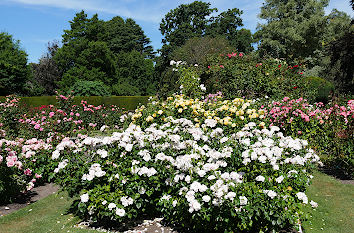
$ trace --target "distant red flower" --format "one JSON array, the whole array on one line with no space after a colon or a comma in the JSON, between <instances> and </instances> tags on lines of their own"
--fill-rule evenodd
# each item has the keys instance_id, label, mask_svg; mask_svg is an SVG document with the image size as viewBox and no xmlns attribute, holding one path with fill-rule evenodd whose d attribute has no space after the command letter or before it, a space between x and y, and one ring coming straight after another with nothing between
<instances>
[{"instance_id":1,"label":"distant red flower","mask_svg":"<svg viewBox=\"0 0 354 233\"><path fill-rule=\"evenodd\" d=\"M278 68L281 68L281 64L280 65L279 63Z\"/></svg>"},{"instance_id":2,"label":"distant red flower","mask_svg":"<svg viewBox=\"0 0 354 233\"><path fill-rule=\"evenodd\" d=\"M295 86L294 85L293 89L297 89L299 87Z\"/></svg>"}]
</instances>

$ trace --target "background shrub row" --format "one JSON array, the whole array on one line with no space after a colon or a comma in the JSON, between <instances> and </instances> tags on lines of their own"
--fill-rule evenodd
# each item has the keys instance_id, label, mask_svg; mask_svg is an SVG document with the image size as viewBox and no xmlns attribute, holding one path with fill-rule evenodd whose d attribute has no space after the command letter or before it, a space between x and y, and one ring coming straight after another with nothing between
<instances>
[{"instance_id":1,"label":"background shrub row","mask_svg":"<svg viewBox=\"0 0 354 233\"><path fill-rule=\"evenodd\" d=\"M99 105L103 105L107 106L114 105L127 110L134 110L140 103L145 105L148 101L149 96L88 96L90 97L75 96L72 104L79 104L82 100L86 100L90 104L97 106ZM57 100L55 96L40 96L36 97L22 97L19 102L24 105L30 107L39 107L45 105L57 105ZM4 102L5 98L4 96L0 96L0 102Z\"/></svg>"}]
</instances>

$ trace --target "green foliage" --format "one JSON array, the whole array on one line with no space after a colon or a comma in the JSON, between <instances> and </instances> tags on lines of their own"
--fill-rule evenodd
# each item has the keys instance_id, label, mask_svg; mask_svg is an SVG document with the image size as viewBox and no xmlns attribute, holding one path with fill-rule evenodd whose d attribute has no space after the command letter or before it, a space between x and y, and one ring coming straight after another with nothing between
<instances>
[{"instance_id":1,"label":"green foliage","mask_svg":"<svg viewBox=\"0 0 354 233\"><path fill-rule=\"evenodd\" d=\"M335 85L336 89L339 93L343 93L354 94L354 68L353 64L354 56L354 25L351 26L341 37L334 41L330 43L327 49L328 53L330 57L330 64L327 66L326 71L328 79L332 81Z\"/></svg>"},{"instance_id":2,"label":"green foliage","mask_svg":"<svg viewBox=\"0 0 354 233\"><path fill-rule=\"evenodd\" d=\"M286 62L272 58L264 58L260 63L257 57L252 54L248 55L244 55L243 53L230 53L222 56L216 55L209 58L209 63L208 67L203 67L205 73L201 74L202 81L206 86L209 93L214 93L221 91L225 97L232 98L245 96L248 98L261 98L265 96L281 98L286 95L295 96L306 95L304 87L301 81L303 77L300 73L302 68L299 65L289 66Z\"/></svg>"},{"instance_id":3,"label":"green foliage","mask_svg":"<svg viewBox=\"0 0 354 233\"><path fill-rule=\"evenodd\" d=\"M143 104L147 103L149 96L87 96L85 97L75 96L72 103L77 105L81 103L81 100L86 100L90 104L97 106L100 105L104 105L108 106L112 105L116 105L121 108L129 110L134 110L139 104ZM25 106L27 109L32 107L36 107L52 105L57 105L57 101L55 96L42 96L38 97L22 97L19 101L20 105ZM4 101L6 98L0 96L0 101Z\"/></svg>"},{"instance_id":4,"label":"green foliage","mask_svg":"<svg viewBox=\"0 0 354 233\"><path fill-rule=\"evenodd\" d=\"M139 95L150 95L155 93L154 68L153 62L149 59L145 59L143 54L135 50L129 52L119 52L117 60L117 74L116 78L118 81L113 87L113 91L112 91L114 95L132 95L130 96Z\"/></svg>"},{"instance_id":5,"label":"green foliage","mask_svg":"<svg viewBox=\"0 0 354 233\"><path fill-rule=\"evenodd\" d=\"M100 40L101 36L102 38L104 33L103 28L104 21L98 19L98 15L96 13L92 18L88 18L86 13L82 10L81 12L77 13L73 20L69 21L70 25L70 30L64 30L63 39L62 41L64 45L68 45L75 41L81 40L96 41Z\"/></svg>"},{"instance_id":6,"label":"green foliage","mask_svg":"<svg viewBox=\"0 0 354 233\"><path fill-rule=\"evenodd\" d=\"M194 66L189 67L187 66L181 66L177 68L179 70L177 71L179 74L178 83L180 86L180 92L184 95L193 98L201 98L202 95L205 90L206 89L202 90L200 85L200 78L198 72L196 71Z\"/></svg>"},{"instance_id":7,"label":"green foliage","mask_svg":"<svg viewBox=\"0 0 354 233\"><path fill-rule=\"evenodd\" d=\"M27 63L27 55L25 51L20 48L20 42L13 39L13 37L7 33L1 31L0 36L0 95L17 94L22 94L25 92L24 87L25 83L30 77L30 69Z\"/></svg>"},{"instance_id":8,"label":"green foliage","mask_svg":"<svg viewBox=\"0 0 354 233\"><path fill-rule=\"evenodd\" d=\"M189 39L183 46L174 50L171 55L172 60L179 61L183 61L188 64L192 64L205 65L207 60L207 56L218 54L224 54L231 50L231 46L228 40L220 36L216 37L206 36L204 37L197 37Z\"/></svg>"},{"instance_id":9,"label":"green foliage","mask_svg":"<svg viewBox=\"0 0 354 233\"><path fill-rule=\"evenodd\" d=\"M145 35L142 29L134 20L130 19L123 20L121 17L115 17L108 21L99 20L97 14L93 15L92 18L88 18L84 11L80 11L70 23L71 30L64 30L63 41L63 46L58 50L54 56L54 60L63 73L63 77L57 83L61 91L71 90L73 84L79 81L86 81L103 82L110 90L105 95L110 92L119 95L146 95L154 93L156 84L153 79L153 62L147 58L154 58L154 53L149 40Z\"/></svg>"},{"instance_id":10,"label":"green foliage","mask_svg":"<svg viewBox=\"0 0 354 233\"><path fill-rule=\"evenodd\" d=\"M344 12L336 10L338 9L333 9L330 14L326 17L327 21L326 31L325 29L322 41L323 39L323 44L327 45L333 41L337 40L343 36L350 29L351 21L351 17L347 14Z\"/></svg>"},{"instance_id":11,"label":"green foliage","mask_svg":"<svg viewBox=\"0 0 354 233\"><path fill-rule=\"evenodd\" d=\"M310 0L312 1L302 0L299 1L295 0L286 1L270 0L266 0L266 2L261 8L260 18L266 20L267 24L261 24L258 26L259 30L255 36L260 42L259 50L263 54L268 54L276 58L285 58L288 60L292 60L296 58L304 58L312 54L317 49L321 49L321 39L325 29L326 29L326 18L324 14L324 9L328 4L328 0Z\"/></svg>"},{"instance_id":12,"label":"green foliage","mask_svg":"<svg viewBox=\"0 0 354 233\"><path fill-rule=\"evenodd\" d=\"M313 94L308 96L308 100L311 102L320 102L327 103L331 94L334 90L334 87L332 83L322 78L318 77L305 77L304 80L308 92Z\"/></svg>"},{"instance_id":13,"label":"green foliage","mask_svg":"<svg viewBox=\"0 0 354 233\"><path fill-rule=\"evenodd\" d=\"M228 40L220 36L216 37L206 36L204 37L197 37L190 39L181 47L177 48L172 52L170 56L173 61L183 61L190 65L194 65L196 64L200 67L204 67L208 66L207 57L216 54L224 54L231 50L231 46ZM172 72L173 67L168 64L168 68L161 74L160 84L160 88L159 92L162 96L166 96L170 95L179 91L180 84L178 82L179 77L178 72Z\"/></svg>"},{"instance_id":14,"label":"green foliage","mask_svg":"<svg viewBox=\"0 0 354 233\"><path fill-rule=\"evenodd\" d=\"M121 52L129 52L135 50L142 54L147 58L153 58L155 54L153 50L152 46L150 46L150 40L144 33L142 29L133 19L129 18L124 21L124 19L118 16L111 19L104 24L105 33L102 39L104 41L108 44L108 46L113 53L118 54Z\"/></svg>"},{"instance_id":15,"label":"green foliage","mask_svg":"<svg viewBox=\"0 0 354 233\"><path fill-rule=\"evenodd\" d=\"M160 23L160 31L164 37L162 41L165 44L169 43L172 46L181 46L189 39L195 37L200 37L205 34L208 26L212 20L207 18L214 12L218 10L215 8L210 8L211 3L207 3L200 1L195 1L190 4L183 4L167 13Z\"/></svg>"},{"instance_id":16,"label":"green foliage","mask_svg":"<svg viewBox=\"0 0 354 233\"><path fill-rule=\"evenodd\" d=\"M78 80L73 86L70 91L73 95L78 96L107 96L111 95L111 94L108 87L101 81L94 81Z\"/></svg>"},{"instance_id":17,"label":"green foliage","mask_svg":"<svg viewBox=\"0 0 354 233\"><path fill-rule=\"evenodd\" d=\"M115 55L108 49L106 42L79 40L70 45L65 45L60 49L59 49L54 57L60 69L64 71L63 79L58 82L60 89L67 90L78 80L97 81L102 81L109 86L114 84L114 76L116 72Z\"/></svg>"},{"instance_id":18,"label":"green foliage","mask_svg":"<svg viewBox=\"0 0 354 233\"><path fill-rule=\"evenodd\" d=\"M232 45L240 52L249 53L253 51L254 49L252 45L254 38L253 40L253 36L250 30L242 28L237 32L237 34L231 39L230 40Z\"/></svg>"},{"instance_id":19,"label":"green foliage","mask_svg":"<svg viewBox=\"0 0 354 233\"><path fill-rule=\"evenodd\" d=\"M163 36L162 43L161 56L157 61L156 68L157 74L160 78L160 89L163 90L169 85L164 80L171 78L169 67L169 62L174 59L175 54L173 54L175 50L184 45L192 38L198 38L207 36L227 39L231 46L236 46L236 49L244 51L252 50L250 34L245 32L245 30L239 31L237 28L243 25L240 16L243 12L236 8L233 8L219 14L219 15L211 17L212 14L218 10L215 8L210 8L210 3L199 1L195 1L189 4L182 4L176 8L167 13L160 23L160 31ZM194 39L188 46L201 42ZM198 46L203 47L203 45L196 45L195 48ZM164 95L167 91L163 91Z\"/></svg>"}]
</instances>

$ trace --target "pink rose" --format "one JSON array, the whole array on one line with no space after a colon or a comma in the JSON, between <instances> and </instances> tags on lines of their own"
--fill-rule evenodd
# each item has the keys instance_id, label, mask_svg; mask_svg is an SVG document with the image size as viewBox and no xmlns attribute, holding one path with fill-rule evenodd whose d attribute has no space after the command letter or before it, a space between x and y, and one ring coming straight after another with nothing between
<instances>
[{"instance_id":1,"label":"pink rose","mask_svg":"<svg viewBox=\"0 0 354 233\"><path fill-rule=\"evenodd\" d=\"M24 172L25 175L29 176L33 173L32 172L28 167Z\"/></svg>"}]
</instances>

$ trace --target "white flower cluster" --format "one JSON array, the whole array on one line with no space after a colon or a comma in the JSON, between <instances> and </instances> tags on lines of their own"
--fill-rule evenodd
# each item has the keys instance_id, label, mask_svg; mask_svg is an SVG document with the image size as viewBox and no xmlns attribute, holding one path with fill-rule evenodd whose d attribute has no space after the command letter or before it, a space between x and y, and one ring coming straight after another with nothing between
<instances>
[{"instance_id":1,"label":"white flower cluster","mask_svg":"<svg viewBox=\"0 0 354 233\"><path fill-rule=\"evenodd\" d=\"M82 180L86 181L86 180L90 181L92 180L96 177L102 177L107 173L101 169L101 165L97 163L94 164L92 164L89 170L89 173L82 176Z\"/></svg>"},{"instance_id":2,"label":"white flower cluster","mask_svg":"<svg viewBox=\"0 0 354 233\"><path fill-rule=\"evenodd\" d=\"M68 164L68 159L64 159L63 161L59 163L57 168L55 168L54 172L57 173L62 169L66 167Z\"/></svg>"},{"instance_id":3,"label":"white flower cluster","mask_svg":"<svg viewBox=\"0 0 354 233\"><path fill-rule=\"evenodd\" d=\"M170 176L165 181L166 187L175 191L162 195L159 202L170 204L172 208L180 204L186 203L189 213L199 212L202 208L218 208L226 203L233 206L238 211L243 211L252 201L252 196L243 191L248 182L255 183L260 195L265 195L269 201L275 201L279 198L284 196L280 187L297 173L304 173L300 170L304 165L319 162L319 157L311 150L307 149L307 141L284 136L276 126L261 129L257 128L257 124L252 122L247 124L238 132L231 134L226 134L227 130L217 127L217 121L213 119L206 119L200 127L196 127L192 121L183 118L179 119L167 117L164 124L160 125L153 123L143 131L139 126L132 124L125 130L121 132L115 132L112 136L103 138L85 138L80 145L96 146L114 144L115 151L120 151L117 157L124 161L130 158L131 166L129 172L134 175L160 178L161 174ZM82 180L92 180L96 177L102 177L107 173L101 169L101 164L96 163L91 166L88 174L83 175ZM259 167L268 169L268 173L239 172L239 166L248 167ZM135 200L127 195L120 198L121 204L125 209L130 208ZM124 208L119 208L113 202L107 206L110 211L114 210L119 217L126 215ZM96 153L100 155L101 159L106 159L109 153L105 150L96 148ZM295 196L307 205L308 201L304 193L298 192ZM149 187L139 185L136 190L143 196ZM117 169L112 176L125 178L128 174L121 174ZM298 171L287 169L294 166L299 167ZM136 182L126 178L124 182ZM81 200L88 200L85 195Z\"/></svg>"}]
</instances>

